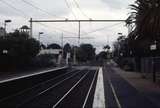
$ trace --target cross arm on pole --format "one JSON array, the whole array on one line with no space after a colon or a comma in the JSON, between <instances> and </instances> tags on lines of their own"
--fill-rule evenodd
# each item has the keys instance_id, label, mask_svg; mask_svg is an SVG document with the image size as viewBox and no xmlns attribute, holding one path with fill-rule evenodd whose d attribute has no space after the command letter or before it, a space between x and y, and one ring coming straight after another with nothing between
<instances>
[{"instance_id":1,"label":"cross arm on pole","mask_svg":"<svg viewBox=\"0 0 160 108\"><path fill-rule=\"evenodd\" d=\"M31 20L28 22L125 22L127 20L104 20L106 19L98 20L94 20L90 19L92 20Z\"/></svg>"}]
</instances>

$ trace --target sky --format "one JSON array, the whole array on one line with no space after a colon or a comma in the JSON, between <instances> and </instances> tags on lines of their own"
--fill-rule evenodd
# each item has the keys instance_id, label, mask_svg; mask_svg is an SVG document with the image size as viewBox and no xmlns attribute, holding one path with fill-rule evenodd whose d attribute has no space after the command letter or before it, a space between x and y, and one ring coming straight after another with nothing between
<instances>
[{"instance_id":1,"label":"sky","mask_svg":"<svg viewBox=\"0 0 160 108\"><path fill-rule=\"evenodd\" d=\"M23 25L28 25L29 27L29 19L32 18L35 20L46 19L62 19L60 20L69 19L96 19L100 20L105 19L125 20L128 16L130 12L129 5L134 3L135 0L0 0L0 26L4 27L4 20L9 19L13 20L12 21L12 22L7 24L7 32L11 32L18 28L19 28ZM128 32L128 31L125 25L125 23L121 22L112 23L104 22L88 22L84 23L81 23L81 37L80 43L89 43L93 44L96 48L96 52L100 52L103 48L104 45L108 44L112 45L113 42L117 39L118 35L118 33L122 33L127 36ZM71 23L68 22L64 23L33 23L33 37L37 39L38 39L38 35L39 31L45 33L41 35L40 41L44 43L44 44L57 43L61 45L62 43L62 36L64 37L63 40L63 44L68 43L72 45L78 45L78 38L67 38L70 37L78 37L78 24L76 23Z\"/></svg>"}]
</instances>

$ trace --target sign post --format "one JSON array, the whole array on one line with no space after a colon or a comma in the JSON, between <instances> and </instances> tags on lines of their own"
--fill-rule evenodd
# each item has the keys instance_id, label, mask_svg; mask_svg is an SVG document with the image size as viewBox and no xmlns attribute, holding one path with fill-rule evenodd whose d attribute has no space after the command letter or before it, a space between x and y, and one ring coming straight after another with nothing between
<instances>
[{"instance_id":1,"label":"sign post","mask_svg":"<svg viewBox=\"0 0 160 108\"><path fill-rule=\"evenodd\" d=\"M155 66L154 56L153 56L153 58L152 58L152 67L153 67L153 82L156 82L156 69L155 69L156 67ZM155 51L157 49L156 41L155 44L150 45L150 49L151 51ZM154 54L153 54L154 55Z\"/></svg>"}]
</instances>

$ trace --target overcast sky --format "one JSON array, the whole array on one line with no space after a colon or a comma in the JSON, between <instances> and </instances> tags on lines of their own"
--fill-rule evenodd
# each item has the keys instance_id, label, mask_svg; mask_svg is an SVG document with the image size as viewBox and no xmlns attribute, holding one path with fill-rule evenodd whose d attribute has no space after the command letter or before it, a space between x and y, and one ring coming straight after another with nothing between
<instances>
[{"instance_id":1,"label":"overcast sky","mask_svg":"<svg viewBox=\"0 0 160 108\"><path fill-rule=\"evenodd\" d=\"M133 3L136 0L0 0L0 26L1 26L5 25L3 23L5 19L11 19L12 21L11 23L7 24L7 31L9 32L14 30L18 28L23 25L28 25L29 27L29 23L28 21L31 17L34 19L66 19L64 18L71 19L121 19L123 20L127 18L129 11L130 13L129 5ZM82 23L81 26L81 34L83 38L81 39L81 43L90 43L94 45L97 49L97 52L99 52L105 44L109 43L110 45L114 41L115 41L118 36L117 33L121 32L125 35L127 35L127 28L125 27L125 23L120 22L114 23L97 23L90 22L86 23ZM66 22L68 23L42 23L44 24L34 23L33 26L33 34L36 39L38 36L38 32L40 31L45 33L41 36L41 41L45 43L46 44L53 43L57 43L61 44L61 39L62 33L64 37L73 37L78 36L78 24L76 23L70 23ZM74 38L64 38L64 43L68 43L67 42L72 44L77 45L78 39ZM84 38L87 37L86 39Z\"/></svg>"}]
</instances>

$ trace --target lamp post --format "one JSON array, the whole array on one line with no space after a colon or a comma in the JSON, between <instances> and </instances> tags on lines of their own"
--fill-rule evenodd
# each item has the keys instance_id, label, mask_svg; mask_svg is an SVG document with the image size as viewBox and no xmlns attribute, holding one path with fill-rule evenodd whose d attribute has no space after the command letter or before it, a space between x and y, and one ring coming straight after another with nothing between
<instances>
[{"instance_id":1,"label":"lamp post","mask_svg":"<svg viewBox=\"0 0 160 108\"><path fill-rule=\"evenodd\" d=\"M10 20L6 20L4 21L4 25L5 37L6 35L6 27L7 23L10 23L12 21Z\"/></svg>"}]
</instances>

